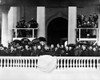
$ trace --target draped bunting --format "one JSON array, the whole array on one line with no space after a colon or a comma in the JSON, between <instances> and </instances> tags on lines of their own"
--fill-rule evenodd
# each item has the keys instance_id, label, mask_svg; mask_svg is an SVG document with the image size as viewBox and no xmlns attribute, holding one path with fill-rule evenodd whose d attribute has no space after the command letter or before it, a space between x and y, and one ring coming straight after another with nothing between
<instances>
[{"instance_id":1,"label":"draped bunting","mask_svg":"<svg viewBox=\"0 0 100 80\"><path fill-rule=\"evenodd\" d=\"M38 62L38 67L41 71L46 72L52 72L55 68L56 70L56 58L49 55L42 55L44 56L40 56Z\"/></svg>"}]
</instances>

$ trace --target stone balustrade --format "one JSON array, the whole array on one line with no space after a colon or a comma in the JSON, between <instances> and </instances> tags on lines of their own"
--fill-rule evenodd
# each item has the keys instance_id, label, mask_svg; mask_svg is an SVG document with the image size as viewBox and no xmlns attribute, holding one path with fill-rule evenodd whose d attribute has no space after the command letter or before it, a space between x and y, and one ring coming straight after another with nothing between
<instances>
[{"instance_id":1,"label":"stone balustrade","mask_svg":"<svg viewBox=\"0 0 100 80\"><path fill-rule=\"evenodd\" d=\"M98 57L55 57L57 61L55 62L57 62L56 67L56 69L60 69L73 68L93 68L100 69L100 58ZM28 68L37 68L38 67L37 64L38 66L38 61L39 57L0 57L0 68L13 67L11 68L15 67Z\"/></svg>"}]
</instances>

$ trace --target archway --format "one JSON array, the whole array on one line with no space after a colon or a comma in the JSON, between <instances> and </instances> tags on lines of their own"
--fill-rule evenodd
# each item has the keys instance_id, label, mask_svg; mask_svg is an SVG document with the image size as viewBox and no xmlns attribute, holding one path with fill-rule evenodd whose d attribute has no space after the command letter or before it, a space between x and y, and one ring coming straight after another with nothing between
<instances>
[{"instance_id":1,"label":"archway","mask_svg":"<svg viewBox=\"0 0 100 80\"><path fill-rule=\"evenodd\" d=\"M68 20L64 18L60 17L53 19L49 24L47 30L47 41L48 45L53 44L57 45L55 44L60 43L61 39L66 38L68 38Z\"/></svg>"}]
</instances>

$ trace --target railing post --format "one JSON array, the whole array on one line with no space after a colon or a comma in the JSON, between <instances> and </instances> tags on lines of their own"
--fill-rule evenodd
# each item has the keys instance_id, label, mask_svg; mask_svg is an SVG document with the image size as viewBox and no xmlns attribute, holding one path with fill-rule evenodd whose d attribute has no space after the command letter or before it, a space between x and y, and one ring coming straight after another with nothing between
<instances>
[{"instance_id":1,"label":"railing post","mask_svg":"<svg viewBox=\"0 0 100 80\"><path fill-rule=\"evenodd\" d=\"M90 66L92 69L92 58L90 61Z\"/></svg>"},{"instance_id":2,"label":"railing post","mask_svg":"<svg viewBox=\"0 0 100 80\"><path fill-rule=\"evenodd\" d=\"M91 57L87 58L82 57L84 58L80 57L76 58L75 56L75 58L71 57L58 57L57 60L57 68L55 69L59 69L74 68L82 68L80 67L87 68L91 68L100 69L100 59L98 58L93 58L95 57L91 58L93 57L89 58ZM37 66L38 58L22 58L24 57L20 58L12 58L8 57L10 58L6 57L8 58L4 57L2 58L0 58L0 67L3 67L1 68L6 67L22 67L20 68L24 67L25 69L25 67L30 68L37 68Z\"/></svg>"},{"instance_id":3,"label":"railing post","mask_svg":"<svg viewBox=\"0 0 100 80\"><path fill-rule=\"evenodd\" d=\"M34 37L34 30L36 29L33 29L32 32L32 37Z\"/></svg>"},{"instance_id":4,"label":"railing post","mask_svg":"<svg viewBox=\"0 0 100 80\"><path fill-rule=\"evenodd\" d=\"M64 68L66 68L66 60L64 58Z\"/></svg>"},{"instance_id":5,"label":"railing post","mask_svg":"<svg viewBox=\"0 0 100 80\"><path fill-rule=\"evenodd\" d=\"M17 38L17 28L14 28L15 34L15 38Z\"/></svg>"},{"instance_id":6,"label":"railing post","mask_svg":"<svg viewBox=\"0 0 100 80\"><path fill-rule=\"evenodd\" d=\"M97 68L100 69L100 59L98 59L97 64Z\"/></svg>"}]
</instances>

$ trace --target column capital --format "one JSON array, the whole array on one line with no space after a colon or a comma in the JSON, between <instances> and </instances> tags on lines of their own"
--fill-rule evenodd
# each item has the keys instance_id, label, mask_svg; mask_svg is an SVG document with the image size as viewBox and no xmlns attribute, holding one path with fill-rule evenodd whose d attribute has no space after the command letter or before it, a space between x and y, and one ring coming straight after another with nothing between
<instances>
[{"instance_id":1,"label":"column capital","mask_svg":"<svg viewBox=\"0 0 100 80\"><path fill-rule=\"evenodd\" d=\"M3 6L1 7L2 11L3 12L8 12L10 8L10 6Z\"/></svg>"}]
</instances>

